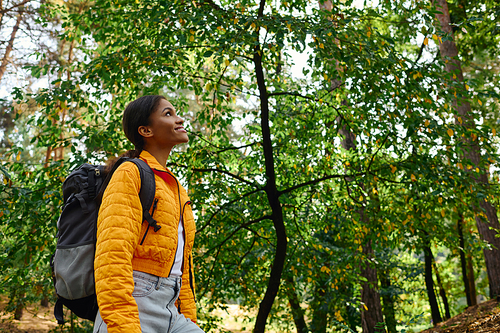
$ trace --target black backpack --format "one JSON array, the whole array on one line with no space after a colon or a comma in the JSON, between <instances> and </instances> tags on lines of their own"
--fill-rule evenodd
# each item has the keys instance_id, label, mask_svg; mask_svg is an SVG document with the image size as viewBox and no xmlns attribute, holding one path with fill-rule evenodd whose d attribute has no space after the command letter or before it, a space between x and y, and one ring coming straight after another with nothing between
<instances>
[{"instance_id":1,"label":"black backpack","mask_svg":"<svg viewBox=\"0 0 500 333\"><path fill-rule=\"evenodd\" d=\"M153 171L144 160L120 157L108 175L104 175L104 166L85 164L81 165L68 176L62 185L64 202L61 214L57 223L57 245L56 250L51 260L51 265L55 289L58 299L54 308L54 314L59 324L64 324L63 304L78 317L94 321L98 311L94 279L94 261L99 203L105 188L109 182L113 173L125 161L133 162L139 169L141 181L141 186L139 194L143 210L143 221L147 221L156 231L160 228L149 212L155 198L155 180Z\"/></svg>"}]
</instances>

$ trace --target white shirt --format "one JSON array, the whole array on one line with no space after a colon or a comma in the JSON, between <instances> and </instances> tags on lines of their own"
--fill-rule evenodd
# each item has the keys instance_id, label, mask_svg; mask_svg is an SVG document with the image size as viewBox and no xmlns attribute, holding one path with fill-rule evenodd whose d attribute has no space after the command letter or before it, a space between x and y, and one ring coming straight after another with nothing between
<instances>
[{"instance_id":1,"label":"white shirt","mask_svg":"<svg viewBox=\"0 0 500 333\"><path fill-rule=\"evenodd\" d=\"M174 263L171 270L170 276L177 277L181 277L182 275L182 269L184 250L185 239L184 234L184 230L182 221L182 217L179 222L178 229L178 240L177 249L176 251Z\"/></svg>"}]
</instances>

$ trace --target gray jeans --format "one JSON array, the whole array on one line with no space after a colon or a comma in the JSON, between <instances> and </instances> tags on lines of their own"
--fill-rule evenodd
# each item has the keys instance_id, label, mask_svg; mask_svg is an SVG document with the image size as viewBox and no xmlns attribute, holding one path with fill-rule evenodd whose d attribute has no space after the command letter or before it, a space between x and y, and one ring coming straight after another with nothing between
<instances>
[{"instance_id":1,"label":"gray jeans","mask_svg":"<svg viewBox=\"0 0 500 333\"><path fill-rule=\"evenodd\" d=\"M144 272L134 271L133 275L135 287L132 295L135 299L138 306L141 329L143 333L204 333L195 323L178 312L175 303L179 295L181 284L181 278L162 278ZM94 326L93 333L102 333L107 332L107 328L98 311Z\"/></svg>"}]
</instances>

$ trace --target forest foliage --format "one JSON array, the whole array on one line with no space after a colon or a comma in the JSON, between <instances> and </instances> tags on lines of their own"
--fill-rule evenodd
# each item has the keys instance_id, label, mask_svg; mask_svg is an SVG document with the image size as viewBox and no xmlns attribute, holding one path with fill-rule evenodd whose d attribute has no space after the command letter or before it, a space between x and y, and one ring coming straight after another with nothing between
<instances>
[{"instance_id":1,"label":"forest foliage","mask_svg":"<svg viewBox=\"0 0 500 333\"><path fill-rule=\"evenodd\" d=\"M33 5L33 23L44 35L28 63L17 62L30 76L3 98L1 130L1 222L0 292L10 298L9 311L43 299L54 300L49 262L56 245L56 225L62 202L61 184L68 172L83 162L103 163L131 148L121 131L121 115L128 102L143 94L164 94L185 118L191 142L172 153L168 165L187 187L197 219L196 253L197 291L200 325L208 332L223 329L224 323L213 312L235 302L251 314L243 321L257 333L271 327L280 331L317 332L393 332L432 326L438 317L444 318L461 312L471 302L496 296L500 284L487 276L497 263L483 259L495 250L479 227L484 223L495 237L498 220L491 222L483 204L498 205L498 46L500 6L492 0L476 4L448 0L448 10L453 33L444 32L437 18L444 13L439 1L381 1L375 6L358 6L352 1L210 1L75 1L26 2L14 8L20 16L25 5ZM459 57L448 59L440 45L457 45ZM459 110L468 102L471 111L465 114ZM3 33L11 26L0 25Z\"/></svg>"}]
</instances>

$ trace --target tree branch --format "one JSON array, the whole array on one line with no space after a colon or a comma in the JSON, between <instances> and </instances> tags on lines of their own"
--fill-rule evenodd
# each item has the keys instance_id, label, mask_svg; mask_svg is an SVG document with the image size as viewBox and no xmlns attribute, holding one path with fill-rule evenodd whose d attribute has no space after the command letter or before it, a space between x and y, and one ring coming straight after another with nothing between
<instances>
[{"instance_id":1,"label":"tree branch","mask_svg":"<svg viewBox=\"0 0 500 333\"><path fill-rule=\"evenodd\" d=\"M250 254L252 249L253 249L254 243L255 245L257 235L254 234L254 236L252 242L252 243L249 248L243 255L239 260L238 265L239 266L241 265L245 257Z\"/></svg>"},{"instance_id":2,"label":"tree branch","mask_svg":"<svg viewBox=\"0 0 500 333\"><path fill-rule=\"evenodd\" d=\"M208 275L208 280L206 284L207 287L210 283L211 278L215 275L213 273L215 266L216 261L217 263L218 255L220 254L221 248L219 247L216 254L214 255L213 260L213 264ZM201 293L204 297L205 290Z\"/></svg>"},{"instance_id":3,"label":"tree branch","mask_svg":"<svg viewBox=\"0 0 500 333\"><path fill-rule=\"evenodd\" d=\"M249 221L246 222L240 225L227 236L222 242L215 246L205 252L205 254L210 252L217 248L220 248L228 241L239 231L242 229L246 229L247 228L251 225L267 219L271 220L272 216L270 215L266 215L261 217L260 218Z\"/></svg>"},{"instance_id":4,"label":"tree branch","mask_svg":"<svg viewBox=\"0 0 500 333\"><path fill-rule=\"evenodd\" d=\"M31 1L32 0L23 0L23 1L10 7L9 8L0 10L0 15L2 15L8 12L13 10L13 9L24 5Z\"/></svg>"},{"instance_id":5,"label":"tree branch","mask_svg":"<svg viewBox=\"0 0 500 333\"><path fill-rule=\"evenodd\" d=\"M390 134L390 132L389 132L380 145L377 149L375 153L373 154L369 164L367 168L366 172L369 172L370 169L376 155L384 145L388 138Z\"/></svg>"},{"instance_id":6,"label":"tree branch","mask_svg":"<svg viewBox=\"0 0 500 333\"><path fill-rule=\"evenodd\" d=\"M345 174L338 174L334 175L330 175L308 181L291 187L281 191L279 191L279 195L281 196L283 194L288 193L305 186L312 185L319 183L326 180L338 178L342 178L346 176ZM366 173L362 173L353 175L354 176L360 176L365 174Z\"/></svg>"},{"instance_id":7,"label":"tree branch","mask_svg":"<svg viewBox=\"0 0 500 333\"><path fill-rule=\"evenodd\" d=\"M279 96L286 95L299 97L304 99L311 100L317 102L319 102L319 98L307 96L305 96L301 94L296 92L291 92L283 91L281 92L276 92L268 93L269 98L270 97L275 96ZM329 103L324 101L323 100L324 103L338 111L338 108L337 108ZM327 92L330 93L336 89L342 85L340 85L329 91Z\"/></svg>"},{"instance_id":8,"label":"tree branch","mask_svg":"<svg viewBox=\"0 0 500 333\"><path fill-rule=\"evenodd\" d=\"M372 156L369 164L365 172L355 174L347 175L344 174L340 175L339 174L326 176L316 179L311 180L307 182L296 185L284 190L280 191L279 190L279 195L285 194L305 186L312 185L319 183L323 181L336 178L355 177L361 176L365 175L369 173L371 174L370 169L373 163L374 159L376 155L380 150L388 138L390 134L388 134L380 145L377 150Z\"/></svg>"},{"instance_id":9,"label":"tree branch","mask_svg":"<svg viewBox=\"0 0 500 333\"><path fill-rule=\"evenodd\" d=\"M193 171L200 172L218 172L224 174L225 174L242 182L248 185L252 186L256 186L256 184L249 181L239 176L225 170L223 170L216 168L190 168L189 166L177 164L178 163L171 163L167 164L170 166L174 166L186 169L189 169Z\"/></svg>"},{"instance_id":10,"label":"tree branch","mask_svg":"<svg viewBox=\"0 0 500 333\"><path fill-rule=\"evenodd\" d=\"M352 197L351 192L349 185L350 180L346 179L348 178L347 175L344 179L346 186L348 196L352 199L351 200L360 205L363 206L363 203L358 201L356 198Z\"/></svg>"},{"instance_id":11,"label":"tree branch","mask_svg":"<svg viewBox=\"0 0 500 333\"><path fill-rule=\"evenodd\" d=\"M220 150L213 152L217 154L225 151L232 150L237 150L250 147L261 143L259 142L255 142L245 145L237 147L235 146L229 146L221 148L219 146L215 145L211 142L207 140L200 134L196 132L189 131L187 132L199 138L203 141L207 143L211 146L218 149L220 148Z\"/></svg>"},{"instance_id":12,"label":"tree branch","mask_svg":"<svg viewBox=\"0 0 500 333\"><path fill-rule=\"evenodd\" d=\"M3 77L5 73L10 53L11 53L16 35L19 28L22 17L22 11L19 11L18 15L17 16L16 22L12 30L11 36L5 51L2 61L0 65L0 82Z\"/></svg>"},{"instance_id":13,"label":"tree branch","mask_svg":"<svg viewBox=\"0 0 500 333\"><path fill-rule=\"evenodd\" d=\"M213 275L213 271L219 255L221 251L223 245L237 232L243 228L245 228L251 225L252 224L259 222L265 219L270 219L271 217L267 215L255 220L249 221L241 225L235 230L221 243L211 249L206 251L205 254L210 252L215 249L217 249L217 251L214 257L213 264L211 268L210 273L207 275L210 277L207 283L207 286L210 282L210 279ZM249 253L253 245L253 243L250 248ZM255 238L253 242L254 244L255 242Z\"/></svg>"},{"instance_id":14,"label":"tree branch","mask_svg":"<svg viewBox=\"0 0 500 333\"><path fill-rule=\"evenodd\" d=\"M196 234L198 234L202 232L206 227L208 227L215 216L226 207L246 197L256 193L262 190L263 189L258 189L253 191L252 191L245 194L239 197L228 202L223 205L213 214L205 225L201 228L196 231Z\"/></svg>"},{"instance_id":15,"label":"tree branch","mask_svg":"<svg viewBox=\"0 0 500 333\"><path fill-rule=\"evenodd\" d=\"M418 56L417 54L417 58L414 63L416 66L421 57L422 56L425 45L424 43L425 39L424 37L424 40L421 45L419 51ZM414 68L414 67L415 66L411 67Z\"/></svg>"},{"instance_id":16,"label":"tree branch","mask_svg":"<svg viewBox=\"0 0 500 333\"><path fill-rule=\"evenodd\" d=\"M254 146L255 145L261 143L259 142L253 142L253 143L237 147L233 146L234 147L227 147L223 148L220 150L215 153L219 153L230 150L237 150Z\"/></svg>"}]
</instances>

